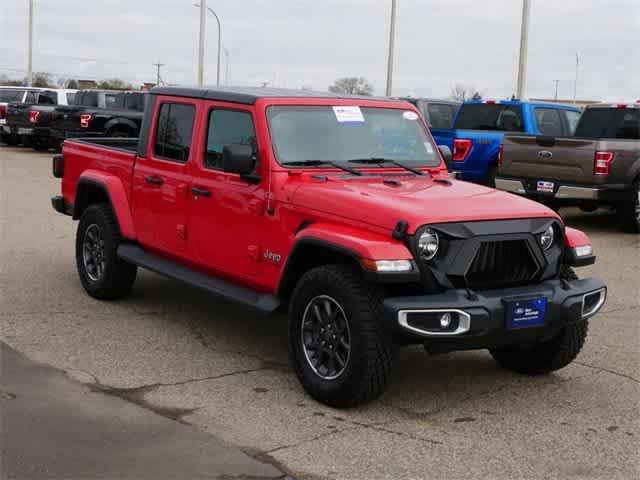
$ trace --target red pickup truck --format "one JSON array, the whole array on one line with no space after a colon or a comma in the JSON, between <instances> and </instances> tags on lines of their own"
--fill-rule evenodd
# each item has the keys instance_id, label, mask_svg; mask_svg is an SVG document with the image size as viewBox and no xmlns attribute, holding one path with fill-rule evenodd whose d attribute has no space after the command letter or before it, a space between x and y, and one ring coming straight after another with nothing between
<instances>
[{"instance_id":1,"label":"red pickup truck","mask_svg":"<svg viewBox=\"0 0 640 480\"><path fill-rule=\"evenodd\" d=\"M582 232L566 227L555 212L535 202L481 186L449 179L445 161L451 152L437 147L416 109L407 102L285 90L160 88L152 91L138 140L116 138L66 140L62 154L53 157L53 176L62 179L62 195L52 198L53 209L79 220L76 241L77 269L83 286L91 297L108 300L122 297L132 289L139 266L188 283L263 313L288 312L291 359L301 384L315 399L335 407L353 406L376 398L385 388L396 346L420 343L431 353L487 348L502 367L529 374L547 373L564 367L577 356L586 338L588 321L606 302L606 285L596 278L578 279L571 267L594 263L590 240Z\"/></svg>"}]
</instances>

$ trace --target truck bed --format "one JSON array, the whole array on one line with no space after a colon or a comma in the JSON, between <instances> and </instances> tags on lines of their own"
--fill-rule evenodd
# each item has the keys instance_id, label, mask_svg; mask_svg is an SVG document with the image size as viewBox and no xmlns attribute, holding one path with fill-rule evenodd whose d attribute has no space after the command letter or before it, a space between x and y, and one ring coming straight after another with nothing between
<instances>
[{"instance_id":1,"label":"truck bed","mask_svg":"<svg viewBox=\"0 0 640 480\"><path fill-rule=\"evenodd\" d=\"M135 153L137 151L138 143L138 138L124 138L120 137L114 138L98 137L94 138L89 137L81 139L74 139L73 141L77 143L106 147L110 149L117 149Z\"/></svg>"},{"instance_id":2,"label":"truck bed","mask_svg":"<svg viewBox=\"0 0 640 480\"><path fill-rule=\"evenodd\" d=\"M121 194L126 197L126 201L130 202L134 166L136 161L138 140L130 138L86 138L82 139L69 139L64 142L62 153L64 158L64 175L62 183L62 191L65 201L70 204L74 204L77 189L81 175L91 181L92 177L106 172L119 178L124 188Z\"/></svg>"}]
</instances>

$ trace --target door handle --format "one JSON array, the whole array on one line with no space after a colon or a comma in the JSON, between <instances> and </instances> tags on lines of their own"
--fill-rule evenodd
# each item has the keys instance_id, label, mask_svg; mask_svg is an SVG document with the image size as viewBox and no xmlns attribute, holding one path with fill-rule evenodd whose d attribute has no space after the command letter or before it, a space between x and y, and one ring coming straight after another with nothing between
<instances>
[{"instance_id":1,"label":"door handle","mask_svg":"<svg viewBox=\"0 0 640 480\"><path fill-rule=\"evenodd\" d=\"M191 190L193 195L197 197L211 197L211 191L207 189L198 187L192 187Z\"/></svg>"},{"instance_id":2,"label":"door handle","mask_svg":"<svg viewBox=\"0 0 640 480\"><path fill-rule=\"evenodd\" d=\"M155 176L146 176L145 179L146 182L153 185L157 185L159 186L163 184L164 182L162 178Z\"/></svg>"}]
</instances>

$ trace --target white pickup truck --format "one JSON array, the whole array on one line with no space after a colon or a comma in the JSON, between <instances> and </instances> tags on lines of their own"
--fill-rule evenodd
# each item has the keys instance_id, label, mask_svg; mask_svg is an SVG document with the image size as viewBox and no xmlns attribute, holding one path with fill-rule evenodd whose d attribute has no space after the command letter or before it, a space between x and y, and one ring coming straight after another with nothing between
<instances>
[{"instance_id":1,"label":"white pickup truck","mask_svg":"<svg viewBox=\"0 0 640 480\"><path fill-rule=\"evenodd\" d=\"M25 87L0 87L0 134L2 142L12 145L19 143L20 139L20 134L26 134L26 132L19 132L18 129L22 127L18 125L12 125L11 118L16 119L22 119L19 117L28 115L27 110L32 106L42 107L45 109L61 105L72 105L76 90L64 89L39 88ZM26 127L30 130L29 134L32 134L34 125L27 123ZM15 111L11 112L10 103Z\"/></svg>"}]
</instances>

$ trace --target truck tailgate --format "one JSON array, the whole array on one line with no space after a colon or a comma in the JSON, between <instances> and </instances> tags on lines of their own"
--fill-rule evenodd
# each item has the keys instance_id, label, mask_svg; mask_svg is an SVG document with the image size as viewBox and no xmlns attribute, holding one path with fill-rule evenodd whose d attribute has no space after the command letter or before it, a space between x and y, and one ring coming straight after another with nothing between
<instances>
[{"instance_id":1,"label":"truck tailgate","mask_svg":"<svg viewBox=\"0 0 640 480\"><path fill-rule=\"evenodd\" d=\"M516 135L508 135L504 137L503 148L503 160L499 175L509 177L520 177L536 179L550 179L575 183L594 183L594 177L593 170L595 153L597 149L597 140L569 137L540 137Z\"/></svg>"}]
</instances>

